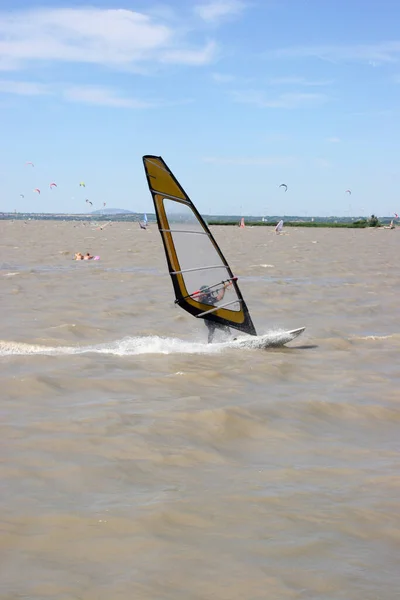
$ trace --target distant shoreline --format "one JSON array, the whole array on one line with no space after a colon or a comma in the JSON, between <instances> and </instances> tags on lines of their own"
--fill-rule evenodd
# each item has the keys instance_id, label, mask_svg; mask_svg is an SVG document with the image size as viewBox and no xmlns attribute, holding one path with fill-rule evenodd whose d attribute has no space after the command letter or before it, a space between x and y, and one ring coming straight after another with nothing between
<instances>
[{"instance_id":1,"label":"distant shoreline","mask_svg":"<svg viewBox=\"0 0 400 600\"><path fill-rule=\"evenodd\" d=\"M284 228L294 227L317 228L370 228L371 226L368 219L359 217L312 217L302 218L293 216L289 217L279 216L270 216L267 222L260 217L245 217L245 227L275 227L280 220L284 219ZM12 213L2 212L0 215L0 221L53 221L57 222L64 221L87 222L137 222L142 220L142 213L121 213L109 215L104 214L100 215L96 214L34 213ZM240 218L236 216L214 216L202 215L209 226L231 226L238 227ZM378 228L390 223L392 217L382 217L374 228ZM149 226L156 226L156 219L154 214L148 214L148 222Z\"/></svg>"},{"instance_id":2,"label":"distant shoreline","mask_svg":"<svg viewBox=\"0 0 400 600\"><path fill-rule=\"evenodd\" d=\"M339 222L331 221L324 221L309 221L305 222L301 221L285 221L283 227L286 228L290 227L321 228L367 228L371 227L367 221L361 221L361 220L352 222L346 221ZM244 227L252 227L256 226L276 227L279 221L273 222L264 222L250 222ZM208 226L238 226L236 222L215 222L209 221Z\"/></svg>"}]
</instances>

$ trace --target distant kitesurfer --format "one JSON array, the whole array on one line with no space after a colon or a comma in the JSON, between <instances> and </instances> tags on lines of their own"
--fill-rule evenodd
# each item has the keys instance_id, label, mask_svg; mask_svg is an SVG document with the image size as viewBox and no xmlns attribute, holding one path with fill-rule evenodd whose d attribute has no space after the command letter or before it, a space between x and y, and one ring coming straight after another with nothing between
<instances>
[{"instance_id":1,"label":"distant kitesurfer","mask_svg":"<svg viewBox=\"0 0 400 600\"><path fill-rule=\"evenodd\" d=\"M230 282L225 282L221 288L214 289L210 289L210 287L205 285L201 287L199 291L194 293L193 295L199 302L213 306L218 302L223 299L227 288L232 284L231 280ZM204 321L208 331L208 343L212 342L214 337L215 331L218 330L230 335L230 330L228 326L220 324L205 318Z\"/></svg>"}]
</instances>

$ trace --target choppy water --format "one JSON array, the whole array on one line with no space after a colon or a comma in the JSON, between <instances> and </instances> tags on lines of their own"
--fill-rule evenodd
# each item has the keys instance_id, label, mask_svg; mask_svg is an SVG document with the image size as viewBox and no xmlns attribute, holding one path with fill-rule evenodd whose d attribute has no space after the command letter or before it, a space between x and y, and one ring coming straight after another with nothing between
<instances>
[{"instance_id":1,"label":"choppy water","mask_svg":"<svg viewBox=\"0 0 400 600\"><path fill-rule=\"evenodd\" d=\"M132 223L116 223L101 232L71 223L0 222L0 283L2 314L0 339L2 472L1 521L1 596L7 599L162 600L232 600L297 599L390 600L399 599L400 507L399 443L400 404L400 230L328 230L292 229L280 237L268 228L213 228L237 276L259 332L307 326L305 334L285 348L264 351L238 350L226 344L207 346L205 326L175 307L159 234L154 228L144 232ZM101 255L97 263L70 260L77 250Z\"/></svg>"}]
</instances>

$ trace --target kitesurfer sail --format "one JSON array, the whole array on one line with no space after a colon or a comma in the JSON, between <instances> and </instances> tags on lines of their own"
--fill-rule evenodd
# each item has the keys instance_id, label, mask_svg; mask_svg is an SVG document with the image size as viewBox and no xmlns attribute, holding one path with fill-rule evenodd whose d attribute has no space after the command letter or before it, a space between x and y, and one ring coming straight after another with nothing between
<instances>
[{"instance_id":1,"label":"kitesurfer sail","mask_svg":"<svg viewBox=\"0 0 400 600\"><path fill-rule=\"evenodd\" d=\"M209 330L209 339L211 340L217 327L237 329L246 333L256 336L256 331L234 275L207 225L186 193L161 157L146 155L143 159L148 185L153 198L158 226L163 242L169 271L174 289L177 304L192 315L213 324Z\"/></svg>"}]
</instances>

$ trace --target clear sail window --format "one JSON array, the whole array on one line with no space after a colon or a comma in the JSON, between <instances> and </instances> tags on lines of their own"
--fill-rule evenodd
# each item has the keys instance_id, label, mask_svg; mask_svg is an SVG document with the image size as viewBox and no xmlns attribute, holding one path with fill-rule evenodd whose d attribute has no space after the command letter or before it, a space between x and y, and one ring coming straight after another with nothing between
<instances>
[{"instance_id":1,"label":"clear sail window","mask_svg":"<svg viewBox=\"0 0 400 600\"><path fill-rule=\"evenodd\" d=\"M175 250L188 295L196 293L205 288L209 291L207 303L211 306L226 306L226 310L240 311L241 307L235 290L232 285L226 288L225 293L222 298L220 291L224 283L230 279L230 274L206 231L198 220L191 207L175 200L164 198L163 202ZM194 298L199 299L198 293Z\"/></svg>"}]
</instances>

